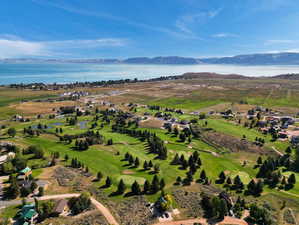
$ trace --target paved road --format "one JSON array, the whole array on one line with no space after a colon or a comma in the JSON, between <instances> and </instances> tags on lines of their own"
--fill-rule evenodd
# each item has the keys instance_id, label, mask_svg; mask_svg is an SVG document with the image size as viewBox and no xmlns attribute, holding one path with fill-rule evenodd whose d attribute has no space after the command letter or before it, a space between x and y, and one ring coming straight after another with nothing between
<instances>
[{"instance_id":1,"label":"paved road","mask_svg":"<svg viewBox=\"0 0 299 225\"><path fill-rule=\"evenodd\" d=\"M118 223L111 213L108 208L107 208L95 199L92 197L91 196L91 201L94 206L99 210L106 219L109 224L114 225L119 225ZM73 193L75 194L66 194L52 195L48 195L40 197L37 197L38 200L44 200L59 199L63 199L75 197L77 197L81 194L77 194ZM22 200L11 200L9 201L0 201L0 208L4 208L9 206L22 204ZM29 198L25 200L28 202L34 202L34 198Z\"/></svg>"}]
</instances>

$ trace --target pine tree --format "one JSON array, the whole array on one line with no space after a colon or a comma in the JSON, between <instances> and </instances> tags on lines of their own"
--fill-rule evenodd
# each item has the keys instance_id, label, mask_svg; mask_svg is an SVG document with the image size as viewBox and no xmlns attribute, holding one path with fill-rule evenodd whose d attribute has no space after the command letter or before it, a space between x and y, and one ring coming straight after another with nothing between
<instances>
[{"instance_id":1,"label":"pine tree","mask_svg":"<svg viewBox=\"0 0 299 225\"><path fill-rule=\"evenodd\" d=\"M138 195L142 192L141 191L139 183L135 180L135 181L132 185L131 189L133 194Z\"/></svg>"},{"instance_id":2,"label":"pine tree","mask_svg":"<svg viewBox=\"0 0 299 225\"><path fill-rule=\"evenodd\" d=\"M176 181L179 185L182 181L182 180L180 176L179 175L176 179Z\"/></svg>"},{"instance_id":3,"label":"pine tree","mask_svg":"<svg viewBox=\"0 0 299 225\"><path fill-rule=\"evenodd\" d=\"M144 184L143 190L144 194L146 194L150 191L151 187L149 182L147 179Z\"/></svg>"},{"instance_id":4,"label":"pine tree","mask_svg":"<svg viewBox=\"0 0 299 225\"><path fill-rule=\"evenodd\" d=\"M147 161L144 161L143 168L144 170L148 170L148 165Z\"/></svg>"},{"instance_id":5,"label":"pine tree","mask_svg":"<svg viewBox=\"0 0 299 225\"><path fill-rule=\"evenodd\" d=\"M134 162L134 167L137 168L138 168L140 164L139 159L137 156Z\"/></svg>"},{"instance_id":6,"label":"pine tree","mask_svg":"<svg viewBox=\"0 0 299 225\"><path fill-rule=\"evenodd\" d=\"M124 183L123 179L121 179L118 185L117 192L119 194L123 194L125 191L126 187Z\"/></svg>"},{"instance_id":7,"label":"pine tree","mask_svg":"<svg viewBox=\"0 0 299 225\"><path fill-rule=\"evenodd\" d=\"M206 170L202 170L200 174L200 179L202 183L207 177L205 171Z\"/></svg>"},{"instance_id":8,"label":"pine tree","mask_svg":"<svg viewBox=\"0 0 299 225\"><path fill-rule=\"evenodd\" d=\"M106 188L107 187L110 187L112 184L112 182L109 176L107 176L105 183Z\"/></svg>"},{"instance_id":9,"label":"pine tree","mask_svg":"<svg viewBox=\"0 0 299 225\"><path fill-rule=\"evenodd\" d=\"M160 181L160 189L163 190L166 184L165 183L164 179L162 178Z\"/></svg>"},{"instance_id":10,"label":"pine tree","mask_svg":"<svg viewBox=\"0 0 299 225\"><path fill-rule=\"evenodd\" d=\"M263 162L261 157L258 157L257 162L258 165L261 165Z\"/></svg>"},{"instance_id":11,"label":"pine tree","mask_svg":"<svg viewBox=\"0 0 299 225\"><path fill-rule=\"evenodd\" d=\"M151 160L150 159L148 166L150 168L154 167L153 166L153 164Z\"/></svg>"},{"instance_id":12,"label":"pine tree","mask_svg":"<svg viewBox=\"0 0 299 225\"><path fill-rule=\"evenodd\" d=\"M103 179L103 174L99 171L97 174L97 180L100 181L101 181L102 177Z\"/></svg>"},{"instance_id":13,"label":"pine tree","mask_svg":"<svg viewBox=\"0 0 299 225\"><path fill-rule=\"evenodd\" d=\"M151 190L153 193L157 193L159 190L160 189L159 184L159 180L157 176L158 175L155 175L152 181L151 186Z\"/></svg>"},{"instance_id":14,"label":"pine tree","mask_svg":"<svg viewBox=\"0 0 299 225\"><path fill-rule=\"evenodd\" d=\"M295 174L291 174L288 179L288 183L292 185L292 186L296 183L296 179Z\"/></svg>"},{"instance_id":15,"label":"pine tree","mask_svg":"<svg viewBox=\"0 0 299 225\"><path fill-rule=\"evenodd\" d=\"M174 158L171 163L173 165L178 165L180 162L179 156L177 152Z\"/></svg>"},{"instance_id":16,"label":"pine tree","mask_svg":"<svg viewBox=\"0 0 299 225\"><path fill-rule=\"evenodd\" d=\"M220 183L224 183L224 182L226 178L226 176L224 172L222 171L219 175L219 181Z\"/></svg>"},{"instance_id":17,"label":"pine tree","mask_svg":"<svg viewBox=\"0 0 299 225\"><path fill-rule=\"evenodd\" d=\"M159 173L160 169L160 168L159 164L155 164L154 168L154 172L157 173Z\"/></svg>"}]
</instances>

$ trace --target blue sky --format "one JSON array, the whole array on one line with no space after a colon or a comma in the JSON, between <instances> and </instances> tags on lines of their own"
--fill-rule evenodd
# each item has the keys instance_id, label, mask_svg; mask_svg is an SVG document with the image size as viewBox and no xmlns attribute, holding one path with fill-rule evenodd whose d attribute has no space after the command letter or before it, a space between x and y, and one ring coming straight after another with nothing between
<instances>
[{"instance_id":1,"label":"blue sky","mask_svg":"<svg viewBox=\"0 0 299 225\"><path fill-rule=\"evenodd\" d=\"M295 0L2 0L0 10L0 58L25 57L66 58L122 58L142 56L168 56L172 55L192 57L227 56L240 54L278 52L286 51L293 52L299 52L299 3Z\"/></svg>"}]
</instances>

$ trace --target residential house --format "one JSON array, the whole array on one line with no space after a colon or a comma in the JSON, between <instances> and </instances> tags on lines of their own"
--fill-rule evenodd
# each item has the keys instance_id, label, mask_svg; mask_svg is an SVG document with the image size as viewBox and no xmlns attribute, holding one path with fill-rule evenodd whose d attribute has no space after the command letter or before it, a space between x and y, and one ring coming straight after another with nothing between
<instances>
[{"instance_id":1,"label":"residential house","mask_svg":"<svg viewBox=\"0 0 299 225\"><path fill-rule=\"evenodd\" d=\"M65 215L67 215L65 214L69 211L68 202L66 199L63 199L59 200L56 204L55 209L54 207L53 213L58 216Z\"/></svg>"},{"instance_id":2,"label":"residential house","mask_svg":"<svg viewBox=\"0 0 299 225\"><path fill-rule=\"evenodd\" d=\"M33 204L27 204L29 205L24 205L21 210L19 214L19 217L23 225L24 224L29 225L34 224L35 221L38 216L38 214L36 210L35 209L35 205Z\"/></svg>"}]
</instances>

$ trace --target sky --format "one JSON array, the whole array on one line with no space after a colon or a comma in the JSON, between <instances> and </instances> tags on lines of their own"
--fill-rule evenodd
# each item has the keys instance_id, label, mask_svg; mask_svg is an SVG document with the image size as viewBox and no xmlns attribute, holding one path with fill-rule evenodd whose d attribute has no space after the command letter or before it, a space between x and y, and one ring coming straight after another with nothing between
<instances>
[{"instance_id":1,"label":"sky","mask_svg":"<svg viewBox=\"0 0 299 225\"><path fill-rule=\"evenodd\" d=\"M298 0L1 0L0 15L0 58L17 58L21 57L40 58L117 58L167 56L202 57L227 56L256 53L299 52L299 7Z\"/></svg>"}]
</instances>

